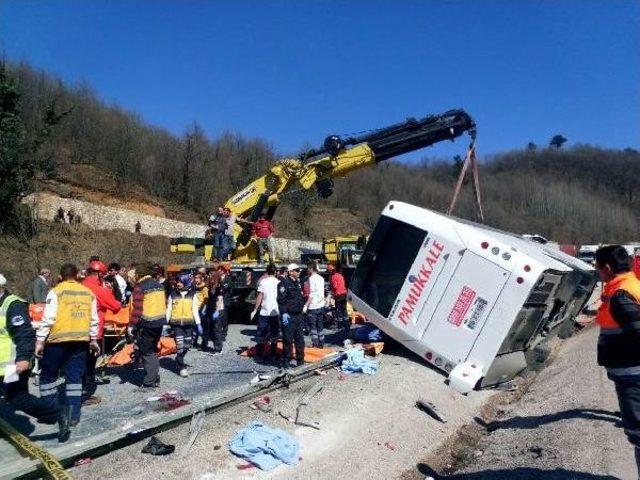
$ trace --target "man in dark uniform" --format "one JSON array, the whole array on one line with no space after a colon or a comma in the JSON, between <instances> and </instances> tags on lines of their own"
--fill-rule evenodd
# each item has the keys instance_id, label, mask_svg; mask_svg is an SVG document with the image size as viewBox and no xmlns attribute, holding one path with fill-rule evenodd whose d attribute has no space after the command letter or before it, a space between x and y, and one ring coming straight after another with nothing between
<instances>
[{"instance_id":1,"label":"man in dark uniform","mask_svg":"<svg viewBox=\"0 0 640 480\"><path fill-rule=\"evenodd\" d=\"M28 383L35 346L35 331L32 326L28 312L28 307L25 301L6 290L6 278L0 273L0 377L4 377L6 367L13 364L18 375L17 381L4 384L3 395L8 402L15 408L35 418L40 422L51 424L58 422L59 408L29 393Z\"/></svg>"},{"instance_id":2,"label":"man in dark uniform","mask_svg":"<svg viewBox=\"0 0 640 480\"><path fill-rule=\"evenodd\" d=\"M292 352L292 343L295 343L296 359L296 365L299 366L304 363L304 354L305 342L303 332L303 309L305 305L305 301L299 279L301 270L297 264L290 264L288 267L288 276L282 279L278 287L278 303L281 316L281 322L283 341L283 351L282 364L285 368L289 367L293 359Z\"/></svg>"},{"instance_id":3,"label":"man in dark uniform","mask_svg":"<svg viewBox=\"0 0 640 480\"><path fill-rule=\"evenodd\" d=\"M213 341L214 347L213 354L221 354L227 335L229 319L229 309L232 299L231 278L229 274L230 270L230 264L224 262L213 275L210 287L206 314L208 318L208 328L205 329L205 334L203 338L203 351L207 351L209 338Z\"/></svg>"}]
</instances>

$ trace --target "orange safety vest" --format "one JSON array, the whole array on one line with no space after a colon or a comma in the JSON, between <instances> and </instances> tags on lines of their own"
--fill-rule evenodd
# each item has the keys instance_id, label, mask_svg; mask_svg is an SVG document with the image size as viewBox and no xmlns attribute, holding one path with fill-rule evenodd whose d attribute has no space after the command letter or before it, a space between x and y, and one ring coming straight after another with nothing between
<instances>
[{"instance_id":1,"label":"orange safety vest","mask_svg":"<svg viewBox=\"0 0 640 480\"><path fill-rule=\"evenodd\" d=\"M640 282L633 271L618 275L605 284L601 298L601 305L597 313L596 319L602 329L617 329L621 328L620 326L612 316L609 308L610 300L618 290L623 290L633 297L640 304Z\"/></svg>"}]
</instances>

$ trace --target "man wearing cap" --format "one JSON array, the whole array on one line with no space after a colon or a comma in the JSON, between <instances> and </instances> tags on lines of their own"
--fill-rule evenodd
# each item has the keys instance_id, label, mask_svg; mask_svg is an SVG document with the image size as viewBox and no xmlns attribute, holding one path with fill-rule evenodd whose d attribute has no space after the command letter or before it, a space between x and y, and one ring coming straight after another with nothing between
<instances>
[{"instance_id":1,"label":"man wearing cap","mask_svg":"<svg viewBox=\"0 0 640 480\"><path fill-rule=\"evenodd\" d=\"M282 363L283 367L288 368L293 359L292 350L292 343L295 343L295 347L296 365L301 366L304 362L304 354L305 342L302 327L303 310L305 306L305 301L299 279L301 268L296 264L290 264L288 267L288 276L281 281L278 286L278 301L279 311L281 315L281 322L283 342L283 354Z\"/></svg>"},{"instance_id":2,"label":"man wearing cap","mask_svg":"<svg viewBox=\"0 0 640 480\"><path fill-rule=\"evenodd\" d=\"M105 317L107 310L117 314L121 307L121 303L115 296L112 289L104 285L104 277L107 273L107 267L101 260L93 260L87 269L87 275L81 283L95 294L99 323L97 341L101 342L104 337L104 329ZM83 378L83 405L92 405L100 403L101 398L94 395L97 388L95 376L95 371L97 355L87 355L86 369Z\"/></svg>"},{"instance_id":3,"label":"man wearing cap","mask_svg":"<svg viewBox=\"0 0 640 480\"><path fill-rule=\"evenodd\" d=\"M201 306L200 297L195 290L191 286L191 281L189 275L183 275L177 281L175 287L169 295L166 316L168 322L175 336L177 351L176 360L181 378L190 376L185 361L185 357L188 351L191 347L193 336L193 330L196 329L201 336L203 333L199 311Z\"/></svg>"},{"instance_id":4,"label":"man wearing cap","mask_svg":"<svg viewBox=\"0 0 640 480\"><path fill-rule=\"evenodd\" d=\"M28 312L27 302L17 296L10 293L6 287L6 278L0 273L0 377L5 377L5 371L14 369L18 376L17 380L7 383L3 382L4 378L0 378L0 383L4 384L3 397L17 410L22 411L43 423L54 424L59 418L59 407L29 393L28 381L35 348L35 334Z\"/></svg>"},{"instance_id":5,"label":"man wearing cap","mask_svg":"<svg viewBox=\"0 0 640 480\"><path fill-rule=\"evenodd\" d=\"M145 374L142 385L143 388L154 388L159 386L160 380L159 374L158 345L163 328L166 324L166 300L164 287L153 277L154 269L150 263L144 263L136 266L136 283L132 293L133 307L130 319L130 324L135 340L135 346L141 358L145 370Z\"/></svg>"},{"instance_id":6,"label":"man wearing cap","mask_svg":"<svg viewBox=\"0 0 640 480\"><path fill-rule=\"evenodd\" d=\"M99 323L96 296L86 287L77 282L78 269L74 264L64 264L60 270L61 282L48 293L42 321L36 333L35 355L42 356L39 388L41 397L53 406L58 404L58 377L62 371L65 379L65 394L59 399L63 409L60 422L59 442L66 442L70 435L69 426L76 426L80 420L82 395L82 380L86 366L87 354L99 355L100 348L97 342Z\"/></svg>"}]
</instances>

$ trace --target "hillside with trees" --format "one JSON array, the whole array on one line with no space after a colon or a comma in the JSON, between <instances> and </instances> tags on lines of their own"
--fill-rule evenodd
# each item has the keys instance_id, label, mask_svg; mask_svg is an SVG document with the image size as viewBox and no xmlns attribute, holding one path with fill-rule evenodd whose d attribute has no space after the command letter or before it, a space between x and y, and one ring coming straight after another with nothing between
<instances>
[{"instance_id":1,"label":"hillside with trees","mask_svg":"<svg viewBox=\"0 0 640 480\"><path fill-rule=\"evenodd\" d=\"M199 124L188 125L180 137L149 124L137 115L118 106L105 103L86 84L66 85L57 79L23 64L9 64L4 67L3 81L2 117L11 116L11 122L3 121L3 134L11 127L13 143L3 140L0 161L3 179L0 194L7 202L54 181L118 195L134 196L142 192L162 203L168 215L177 216L188 210L190 219L204 219L215 205L222 203L254 178L263 174L279 156L267 142L227 132L216 138L208 138ZM634 188L640 183L640 154L633 149L610 150L581 144L565 149L566 137L556 133L543 149L531 142L522 149L481 159L480 178L486 221L490 225L520 233L537 233L562 242L626 242L640 239L638 216L640 199ZM281 235L311 237L365 231L373 225L382 207L392 198L441 211L448 206L459 168L456 162L425 160L415 165L389 161L336 182L336 193L327 200L317 199L313 193L288 195L276 218ZM455 214L465 218L476 219L471 185L465 185ZM20 168L20 182L10 182L12 168ZM347 221L332 221L347 208ZM100 181L94 172L100 172L110 181ZM322 228L324 222L332 228Z\"/></svg>"}]
</instances>

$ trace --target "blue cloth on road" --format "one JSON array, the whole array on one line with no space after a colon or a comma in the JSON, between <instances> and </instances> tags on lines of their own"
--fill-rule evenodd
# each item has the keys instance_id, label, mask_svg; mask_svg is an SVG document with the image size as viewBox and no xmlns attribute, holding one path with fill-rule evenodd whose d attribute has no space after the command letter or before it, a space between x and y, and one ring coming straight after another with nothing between
<instances>
[{"instance_id":1,"label":"blue cloth on road","mask_svg":"<svg viewBox=\"0 0 640 480\"><path fill-rule=\"evenodd\" d=\"M370 323L367 323L362 326L358 328L353 330L353 337L356 342L378 342L383 340L382 334L380 330Z\"/></svg>"},{"instance_id":2,"label":"blue cloth on road","mask_svg":"<svg viewBox=\"0 0 640 480\"><path fill-rule=\"evenodd\" d=\"M251 462L263 470L271 470L283 463L294 465L298 463L299 444L296 439L283 430L271 428L258 421L253 421L245 428L237 432L229 443L229 448L232 453Z\"/></svg>"},{"instance_id":3,"label":"blue cloth on road","mask_svg":"<svg viewBox=\"0 0 640 480\"><path fill-rule=\"evenodd\" d=\"M377 374L378 368L378 361L372 360L366 358L363 350L356 348L345 351L346 358L342 362L342 371L349 373L359 373L359 372L371 375Z\"/></svg>"}]
</instances>

